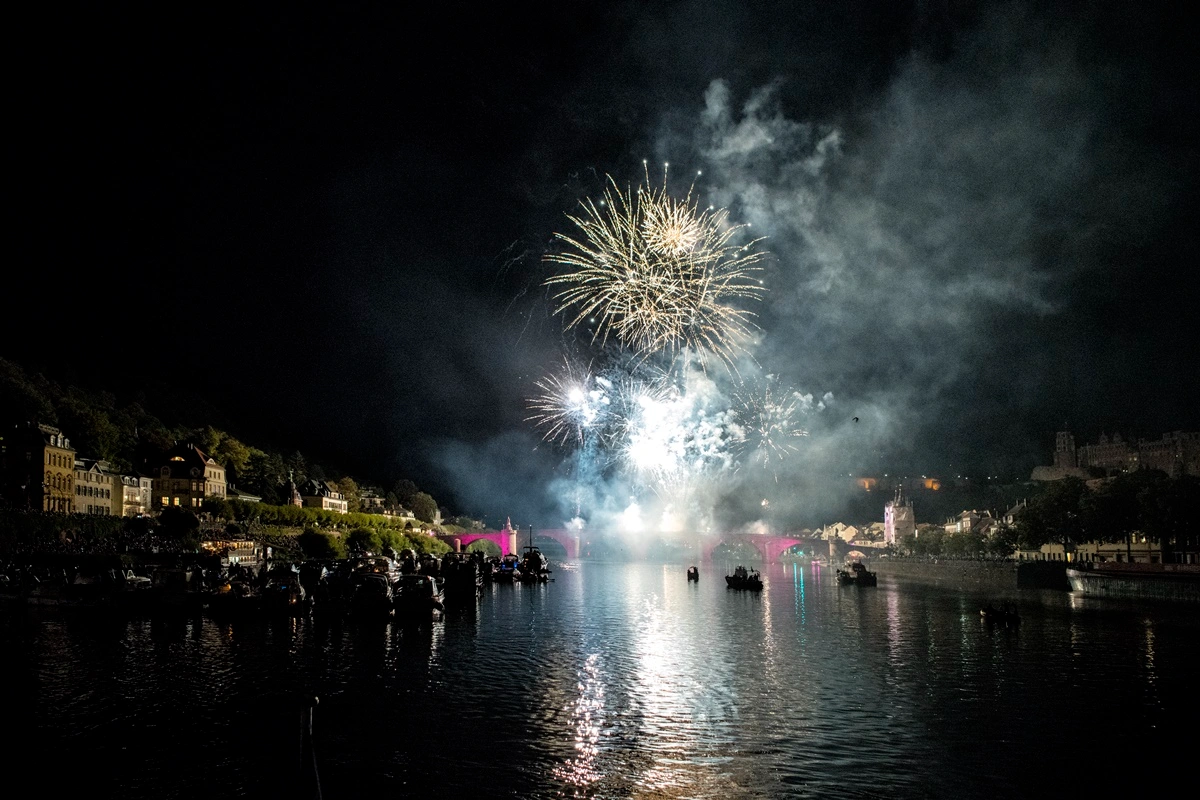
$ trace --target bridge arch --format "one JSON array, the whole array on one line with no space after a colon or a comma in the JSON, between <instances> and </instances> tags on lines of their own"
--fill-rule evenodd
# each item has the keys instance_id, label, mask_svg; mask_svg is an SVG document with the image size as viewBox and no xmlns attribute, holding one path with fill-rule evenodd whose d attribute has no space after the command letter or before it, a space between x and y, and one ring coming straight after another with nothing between
<instances>
[{"instance_id":1,"label":"bridge arch","mask_svg":"<svg viewBox=\"0 0 1200 800\"><path fill-rule=\"evenodd\" d=\"M513 552L513 534L505 532L466 532L462 533L436 534L436 538L446 543L454 550L464 550L473 542L481 539L491 541L499 547L502 555L507 555Z\"/></svg>"},{"instance_id":2,"label":"bridge arch","mask_svg":"<svg viewBox=\"0 0 1200 800\"><path fill-rule=\"evenodd\" d=\"M544 529L535 531L535 538L542 537L554 540L564 547L568 560L575 560L579 558L580 548L580 536L578 531L559 529ZM518 546L525 546L518 541ZM528 544L528 538L524 542Z\"/></svg>"},{"instance_id":3,"label":"bridge arch","mask_svg":"<svg viewBox=\"0 0 1200 800\"><path fill-rule=\"evenodd\" d=\"M810 540L796 537L776 536L757 534L723 534L702 539L700 551L704 562L711 562L716 548L723 544L750 544L757 550L764 564L774 563L785 550L797 545L808 545Z\"/></svg>"}]
</instances>

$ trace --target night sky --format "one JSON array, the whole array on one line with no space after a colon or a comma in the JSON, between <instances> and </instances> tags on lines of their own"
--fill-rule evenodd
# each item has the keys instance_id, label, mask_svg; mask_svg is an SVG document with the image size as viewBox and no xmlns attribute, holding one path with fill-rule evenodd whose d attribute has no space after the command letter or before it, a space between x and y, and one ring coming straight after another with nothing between
<instances>
[{"instance_id":1,"label":"night sky","mask_svg":"<svg viewBox=\"0 0 1200 800\"><path fill-rule=\"evenodd\" d=\"M221 409L228 427L247 442L302 452L371 484L408 476L456 511L556 525L569 510L555 487L569 454L543 443L527 418L533 382L587 342L553 313L544 258L582 199L600 193L605 174L632 185L670 161L671 187L685 190L699 169L698 191L767 239L756 360L794 388L827 401L804 422L811 432L774 487L852 472L903 471L1024 477L1048 456L1064 422L1082 442L1114 429L1132 437L1199 428L1196 265L1200 111L1193 29L1181 4L875 2L840 3L591 3L340 7L321 12L281 6L44 10L13 31L18 52L9 118L14 247L0 357L97 387L171 383ZM62 322L58 332L32 333L49 310Z\"/></svg>"}]
</instances>

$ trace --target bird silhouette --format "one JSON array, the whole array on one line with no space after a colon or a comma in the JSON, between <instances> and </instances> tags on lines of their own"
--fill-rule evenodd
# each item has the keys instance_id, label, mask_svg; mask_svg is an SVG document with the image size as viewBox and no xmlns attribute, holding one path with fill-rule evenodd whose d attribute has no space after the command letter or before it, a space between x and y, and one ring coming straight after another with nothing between
<instances>
[{"instance_id":1,"label":"bird silhouette","mask_svg":"<svg viewBox=\"0 0 1200 800\"><path fill-rule=\"evenodd\" d=\"M859 421L859 417L855 416L857 417L853 417L853 422L857 423Z\"/></svg>"}]
</instances>

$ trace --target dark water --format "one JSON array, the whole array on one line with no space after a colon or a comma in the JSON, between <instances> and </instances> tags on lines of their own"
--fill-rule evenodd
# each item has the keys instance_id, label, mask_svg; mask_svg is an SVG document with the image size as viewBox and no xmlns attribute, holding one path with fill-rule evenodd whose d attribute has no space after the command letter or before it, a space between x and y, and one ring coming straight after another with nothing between
<instances>
[{"instance_id":1,"label":"dark water","mask_svg":"<svg viewBox=\"0 0 1200 800\"><path fill-rule=\"evenodd\" d=\"M726 590L719 566L689 585L684 566L583 564L544 586L493 586L475 607L423 626L332 624L305 619L218 624L208 619L130 620L47 609L3 611L0 642L10 696L6 760L35 774L41 796L202 797L285 796L299 758L299 695L316 693L315 744L324 798L420 796L654 798L782 797L1003 798L1060 793L1117 796L1129 785L1154 785L1174 775L1191 781L1196 725L1200 615L1193 605L1133 604L1026 590L984 596L881 577L876 588L841 587L827 570L772 566L761 595ZM989 625L977 613L983 602L1016 600L1023 620L1017 630Z\"/></svg>"}]
</instances>

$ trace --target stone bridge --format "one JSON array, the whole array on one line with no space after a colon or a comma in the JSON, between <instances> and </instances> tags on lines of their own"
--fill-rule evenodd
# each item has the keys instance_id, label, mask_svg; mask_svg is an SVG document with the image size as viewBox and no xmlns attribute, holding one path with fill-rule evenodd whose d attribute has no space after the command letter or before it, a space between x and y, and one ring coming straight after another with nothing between
<instances>
[{"instance_id":1,"label":"stone bridge","mask_svg":"<svg viewBox=\"0 0 1200 800\"><path fill-rule=\"evenodd\" d=\"M759 534L746 534L728 533L726 534L701 535L699 539L699 550L702 562L711 562L716 548L723 544L727 545L748 544L754 547L760 554L764 563L773 563L778 560L782 553L795 546L803 546L805 550L811 551L828 549L829 543L822 540L790 536L779 536Z\"/></svg>"},{"instance_id":2,"label":"stone bridge","mask_svg":"<svg viewBox=\"0 0 1200 800\"><path fill-rule=\"evenodd\" d=\"M493 542L499 547L502 555L515 554L519 555L524 547L528 545L529 535L527 531L503 530L501 531L475 531L455 533L436 534L436 538L446 543L455 551L465 550L471 543L481 539ZM568 559L573 560L578 559L580 551L580 535L575 531L561 529L535 530L533 536L535 545L538 539L552 539L564 547Z\"/></svg>"},{"instance_id":3,"label":"stone bridge","mask_svg":"<svg viewBox=\"0 0 1200 800\"><path fill-rule=\"evenodd\" d=\"M823 554L833 562L840 562L850 558L865 558L876 552L871 548L860 548L838 539L826 540L794 536L739 533L701 534L697 536L698 551L701 562L712 562L714 550L721 545L749 544L757 550L764 563L775 563L790 547L801 546L806 552ZM456 551L464 550L473 542L483 539L496 543L502 555L519 554L529 541L529 531L503 530L437 534L436 537ZM534 529L534 541L548 539L554 540L563 546L568 560L578 560L581 550L581 537L578 531L563 529Z\"/></svg>"}]
</instances>

